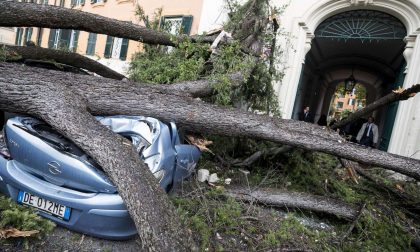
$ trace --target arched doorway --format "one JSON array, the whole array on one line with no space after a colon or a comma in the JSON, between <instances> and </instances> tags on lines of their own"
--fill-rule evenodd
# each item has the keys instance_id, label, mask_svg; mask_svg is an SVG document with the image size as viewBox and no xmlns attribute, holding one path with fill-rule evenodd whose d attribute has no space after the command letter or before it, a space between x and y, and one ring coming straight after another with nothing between
<instances>
[{"instance_id":1,"label":"arched doorway","mask_svg":"<svg viewBox=\"0 0 420 252\"><path fill-rule=\"evenodd\" d=\"M326 19L316 27L315 36L311 42L311 48L306 55L296 95L293 111L292 118L297 119L303 107L309 106L316 120L323 114L327 114L337 85L343 82L351 76L355 78L357 83L363 84L366 88L366 104L370 103L394 89L398 86L402 86L404 81L405 61L403 54L406 46L404 39L407 35L407 31L402 21L387 13L374 10L352 10L339 13ZM380 130L380 149L387 150L391 136L398 105L394 104L375 112L376 121Z\"/></svg>"}]
</instances>

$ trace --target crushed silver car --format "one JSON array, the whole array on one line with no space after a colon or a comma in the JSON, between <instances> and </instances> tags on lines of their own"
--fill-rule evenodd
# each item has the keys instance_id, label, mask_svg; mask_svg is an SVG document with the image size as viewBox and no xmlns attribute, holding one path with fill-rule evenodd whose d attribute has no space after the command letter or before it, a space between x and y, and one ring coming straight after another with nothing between
<instances>
[{"instance_id":1,"label":"crushed silver car","mask_svg":"<svg viewBox=\"0 0 420 252\"><path fill-rule=\"evenodd\" d=\"M47 124L35 118L24 116L17 116L8 120L4 129L4 142L0 141L0 191L22 204L36 208L40 215L72 230L98 237L110 239L127 239L136 235L137 231L116 188L100 168L98 164L73 143L55 131ZM159 181L160 185L164 190L168 191L175 187L191 174L200 156L200 152L198 148L192 145L181 144L177 129L174 123L167 125L154 118L138 116L114 116L110 117L97 117L98 121L113 131L131 140L140 157Z\"/></svg>"}]
</instances>

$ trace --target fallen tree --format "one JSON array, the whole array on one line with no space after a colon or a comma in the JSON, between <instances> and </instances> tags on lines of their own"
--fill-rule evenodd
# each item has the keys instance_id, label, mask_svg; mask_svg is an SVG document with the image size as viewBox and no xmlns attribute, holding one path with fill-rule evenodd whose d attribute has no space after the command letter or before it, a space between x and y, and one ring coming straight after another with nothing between
<instances>
[{"instance_id":1,"label":"fallen tree","mask_svg":"<svg viewBox=\"0 0 420 252\"><path fill-rule=\"evenodd\" d=\"M382 107L397 101L401 101L406 100L415 96L420 90L420 84L416 84L407 89L398 90L394 91L387 95L375 101L364 108L355 112L347 117L347 118L336 123L330 128L337 129L344 126L349 123L353 122L362 117L369 114L378 109Z\"/></svg>"},{"instance_id":2,"label":"fallen tree","mask_svg":"<svg viewBox=\"0 0 420 252\"><path fill-rule=\"evenodd\" d=\"M37 46L19 46L1 45L0 43L0 49L5 50L5 57L7 61L13 61L36 60L49 61L53 63L59 63L69 65L78 68L85 69L89 71L97 74L104 77L119 80L125 79L125 76L115 71L96 61L89 58L76 53L69 52L58 50L48 49Z\"/></svg>"},{"instance_id":3,"label":"fallen tree","mask_svg":"<svg viewBox=\"0 0 420 252\"><path fill-rule=\"evenodd\" d=\"M8 111L32 114L42 119L51 125L81 148L88 154L93 157L109 176L117 187L120 194L126 204L128 210L135 223L140 237L145 248L150 251L187 251L196 249L195 245L190 236L179 220L166 194L159 186L146 164L140 161L138 154L133 148L129 141L111 131L99 123L88 111L85 100L72 89L54 82L46 82L39 77L30 82L27 81L13 84L13 77L1 74L2 83L4 88L0 93L1 101L7 101L9 106L0 106Z\"/></svg>"},{"instance_id":4,"label":"fallen tree","mask_svg":"<svg viewBox=\"0 0 420 252\"><path fill-rule=\"evenodd\" d=\"M355 219L358 214L357 207L344 202L321 196L318 196L295 192L286 192L273 189L262 189L252 190L241 188L227 188L227 194L237 200L249 202L255 202L261 204L282 208L295 208L331 214L335 216L352 220Z\"/></svg>"},{"instance_id":5,"label":"fallen tree","mask_svg":"<svg viewBox=\"0 0 420 252\"><path fill-rule=\"evenodd\" d=\"M133 156L131 147L120 148L125 144L120 138L113 136L105 129L100 129L89 114L102 115L124 114L153 116L166 121L175 121L186 129L194 132L230 136L251 137L308 149L321 151L361 162L381 166L420 179L420 161L360 147L343 142L335 133L304 123L267 117L211 105L185 96L183 92L194 93L190 88L196 84L189 82L181 83L181 91L175 92L169 88L138 84L131 82L123 82L100 78L26 67L2 62L0 66L0 109L36 115L49 123L61 133L72 140L102 165L117 186L135 222L144 246L150 250L195 250L187 231L182 227L168 202L167 197L160 192L154 179L145 167ZM0 24L7 26L38 26L42 27L76 29L135 39L153 44L157 43L175 45L166 39L170 36L124 22L107 19L90 14L56 7L42 7L26 4L1 2L0 9L5 10L0 19ZM244 37L244 41L251 46L256 34L252 34L251 39ZM206 82L205 87L207 93L212 92ZM35 17L34 13L52 15ZM126 161L122 157L129 159L127 166L123 165ZM92 141L93 136L97 137L96 141ZM107 146L98 146L99 142ZM139 189L137 182L142 184ZM83 25L78 20L84 20ZM137 172L135 167L141 167Z\"/></svg>"},{"instance_id":6,"label":"fallen tree","mask_svg":"<svg viewBox=\"0 0 420 252\"><path fill-rule=\"evenodd\" d=\"M40 80L45 83L61 83L86 99L87 106L91 114L98 115L114 115L119 114L152 116L167 121L173 121L192 132L230 136L247 137L275 142L310 150L324 152L351 160L392 170L420 180L420 160L399 156L374 149L370 149L338 139L334 133L323 129L314 125L248 113L229 108L224 108L208 104L195 99L177 94L170 94L164 91L148 86L142 86L131 81L124 82L90 76L85 76L69 73L58 73L54 71L27 67L9 63L2 63L0 67L2 71L0 78L1 95L0 108L5 110L16 111L17 105L8 100L7 91L11 85L19 85L23 88L31 88L30 84ZM328 137L331 133L334 137Z\"/></svg>"},{"instance_id":7,"label":"fallen tree","mask_svg":"<svg viewBox=\"0 0 420 252\"><path fill-rule=\"evenodd\" d=\"M97 74L103 77L119 80L124 80L125 76L117 72L94 60L76 53L44 48L36 46L19 46L1 45L0 43L0 49L4 50L4 56L6 61L11 62L25 62L25 60L38 60L53 64L58 63L56 67L58 71L60 68L59 64L63 64L82 69L84 69ZM217 80L207 79L202 79L194 81L182 82L174 84L162 86L163 85L149 84L157 89L170 93L177 93L194 97L205 97L213 95L215 93L214 86L217 82ZM229 75L229 77L233 88L239 87L243 83L249 73L244 73L239 72Z\"/></svg>"}]
</instances>

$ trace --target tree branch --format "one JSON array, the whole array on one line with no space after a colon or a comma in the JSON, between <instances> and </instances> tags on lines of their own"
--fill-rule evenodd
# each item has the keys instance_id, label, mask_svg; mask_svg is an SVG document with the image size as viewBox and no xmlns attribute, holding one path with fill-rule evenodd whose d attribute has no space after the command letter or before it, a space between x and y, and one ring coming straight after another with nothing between
<instances>
[{"instance_id":1,"label":"tree branch","mask_svg":"<svg viewBox=\"0 0 420 252\"><path fill-rule=\"evenodd\" d=\"M334 124L331 128L336 129L344 126L345 125L373 112L374 111L384 106L397 101L406 100L410 98L415 96L416 93L420 92L420 84L416 84L405 90L401 92L393 92L375 101L364 108L355 112L349 116L345 119Z\"/></svg>"},{"instance_id":2,"label":"tree branch","mask_svg":"<svg viewBox=\"0 0 420 252\"><path fill-rule=\"evenodd\" d=\"M295 192L286 192L275 189L260 189L252 191L248 189L228 188L226 194L238 200L244 201L255 202L262 204L284 208L295 208L331 214L343 218L352 220L355 219L358 214L357 208L354 206L344 202L325 197Z\"/></svg>"},{"instance_id":3,"label":"tree branch","mask_svg":"<svg viewBox=\"0 0 420 252\"><path fill-rule=\"evenodd\" d=\"M66 8L48 5L43 5L32 3L28 3L9 1L0 1L0 8L1 12L0 19L0 26L13 27L41 27L57 29L72 29L79 30L129 39L149 44L158 44L172 46L177 44L171 40L171 34L160 32L137 25L130 22L117 20L90 13Z\"/></svg>"},{"instance_id":4,"label":"tree branch","mask_svg":"<svg viewBox=\"0 0 420 252\"><path fill-rule=\"evenodd\" d=\"M7 54L6 59L7 61L24 60L29 59L36 60L51 61L68 65L79 68L85 69L91 72L95 73L104 77L119 80L125 79L125 76L113 70L98 62L87 57L85 57L76 53L61 51L60 50L48 49L36 46L14 46L4 45L0 44L0 48L2 47L6 49Z\"/></svg>"},{"instance_id":5,"label":"tree branch","mask_svg":"<svg viewBox=\"0 0 420 252\"><path fill-rule=\"evenodd\" d=\"M105 34L116 37L125 38L144 43L155 45L159 45L176 46L179 41L191 40L192 42L203 43L213 43L215 36L199 36L195 35L190 37L186 35L175 37L168 33L160 32L138 25L132 23L128 21L121 21L86 12L55 6L21 2L7 1L0 1L0 10L2 11L0 17L0 26L9 27L39 27L55 29L72 29L101 34Z\"/></svg>"}]
</instances>

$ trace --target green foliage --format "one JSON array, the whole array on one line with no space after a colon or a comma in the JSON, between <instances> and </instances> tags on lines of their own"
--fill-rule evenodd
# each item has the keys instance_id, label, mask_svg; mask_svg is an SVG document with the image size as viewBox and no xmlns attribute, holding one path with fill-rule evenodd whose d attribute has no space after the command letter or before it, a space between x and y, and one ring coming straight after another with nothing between
<instances>
[{"instance_id":1,"label":"green foliage","mask_svg":"<svg viewBox=\"0 0 420 252\"><path fill-rule=\"evenodd\" d=\"M0 62L5 61L17 61L21 59L21 56L18 54L14 52L9 51L6 47L7 46L0 46Z\"/></svg>"},{"instance_id":2,"label":"green foliage","mask_svg":"<svg viewBox=\"0 0 420 252\"><path fill-rule=\"evenodd\" d=\"M170 84L183 81L193 81L201 78L205 78L213 81L214 85L215 94L206 100L222 105L231 106L238 104L245 104L247 109L262 111L276 115L279 115L278 102L271 84L273 79L278 79L280 75L270 69L269 58L263 59L255 66L255 62L254 57L244 52L243 45L238 42L231 43L227 45L220 45L214 53L210 51L209 44L203 43L193 43L189 41L176 41L174 36L177 48L169 48L165 46L149 45L144 45L142 52L135 54L130 65L129 75L132 80L142 83L151 83ZM146 27L157 30L162 28L160 24L162 9L158 9L151 18L147 16L141 7L137 7L136 14L139 20L144 23ZM245 76L245 84L238 88L232 88L233 81L238 81L230 78L232 74L242 73L247 75L250 69L254 69L249 76ZM267 16L267 7L260 13L253 14Z\"/></svg>"},{"instance_id":3,"label":"green foliage","mask_svg":"<svg viewBox=\"0 0 420 252\"><path fill-rule=\"evenodd\" d=\"M178 48L171 50L171 52L165 52L166 48L159 46L151 48L144 52L135 53L131 62L129 74L131 79L141 83L153 83L170 84L176 82L191 80L197 80L200 76L204 69L205 56L207 53L207 48L201 44L195 44L187 42L184 42L179 44Z\"/></svg>"},{"instance_id":4,"label":"green foliage","mask_svg":"<svg viewBox=\"0 0 420 252\"><path fill-rule=\"evenodd\" d=\"M35 230L41 231L33 237L40 238L44 235L52 231L55 226L54 223L39 216L31 209L27 207L16 204L12 200L7 198L3 196L0 196L0 229L12 227L22 231Z\"/></svg>"},{"instance_id":5,"label":"green foliage","mask_svg":"<svg viewBox=\"0 0 420 252\"><path fill-rule=\"evenodd\" d=\"M163 9L161 8L156 9L152 17L150 19L148 15L146 15L144 9L140 6L138 5L136 6L135 15L139 21L143 23L145 27L150 29L157 30L158 30L160 22L160 18L162 17L162 13Z\"/></svg>"},{"instance_id":6,"label":"green foliage","mask_svg":"<svg viewBox=\"0 0 420 252\"><path fill-rule=\"evenodd\" d=\"M193 229L194 233L198 235L202 249L208 247L212 237L215 234L224 232L232 234L237 233L238 227L243 223L238 219L241 215L243 210L240 204L231 198L224 199L225 197L222 190L215 189L204 192L201 196L186 199L181 197L173 198L173 201L184 222Z\"/></svg>"},{"instance_id":7,"label":"green foliage","mask_svg":"<svg viewBox=\"0 0 420 252\"><path fill-rule=\"evenodd\" d=\"M5 46L0 46L0 62L5 61L6 61L7 57L7 50Z\"/></svg>"},{"instance_id":8,"label":"green foliage","mask_svg":"<svg viewBox=\"0 0 420 252\"><path fill-rule=\"evenodd\" d=\"M321 230L313 229L304 225L299 221L298 217L294 214L289 213L283 218L281 220L276 227L268 231L264 237L263 246L270 247L276 246L277 247L284 243L291 244L297 247L306 248L310 250L319 251L329 250L329 249L333 248L332 243L330 246L329 241L336 238L336 233Z\"/></svg>"},{"instance_id":9,"label":"green foliage","mask_svg":"<svg viewBox=\"0 0 420 252\"><path fill-rule=\"evenodd\" d=\"M402 214L399 212L390 214L382 211L371 206L368 206L367 210L356 224L353 234L343 246L343 251L411 251L410 244L412 237L405 229L402 225L403 221L396 216Z\"/></svg>"}]
</instances>

